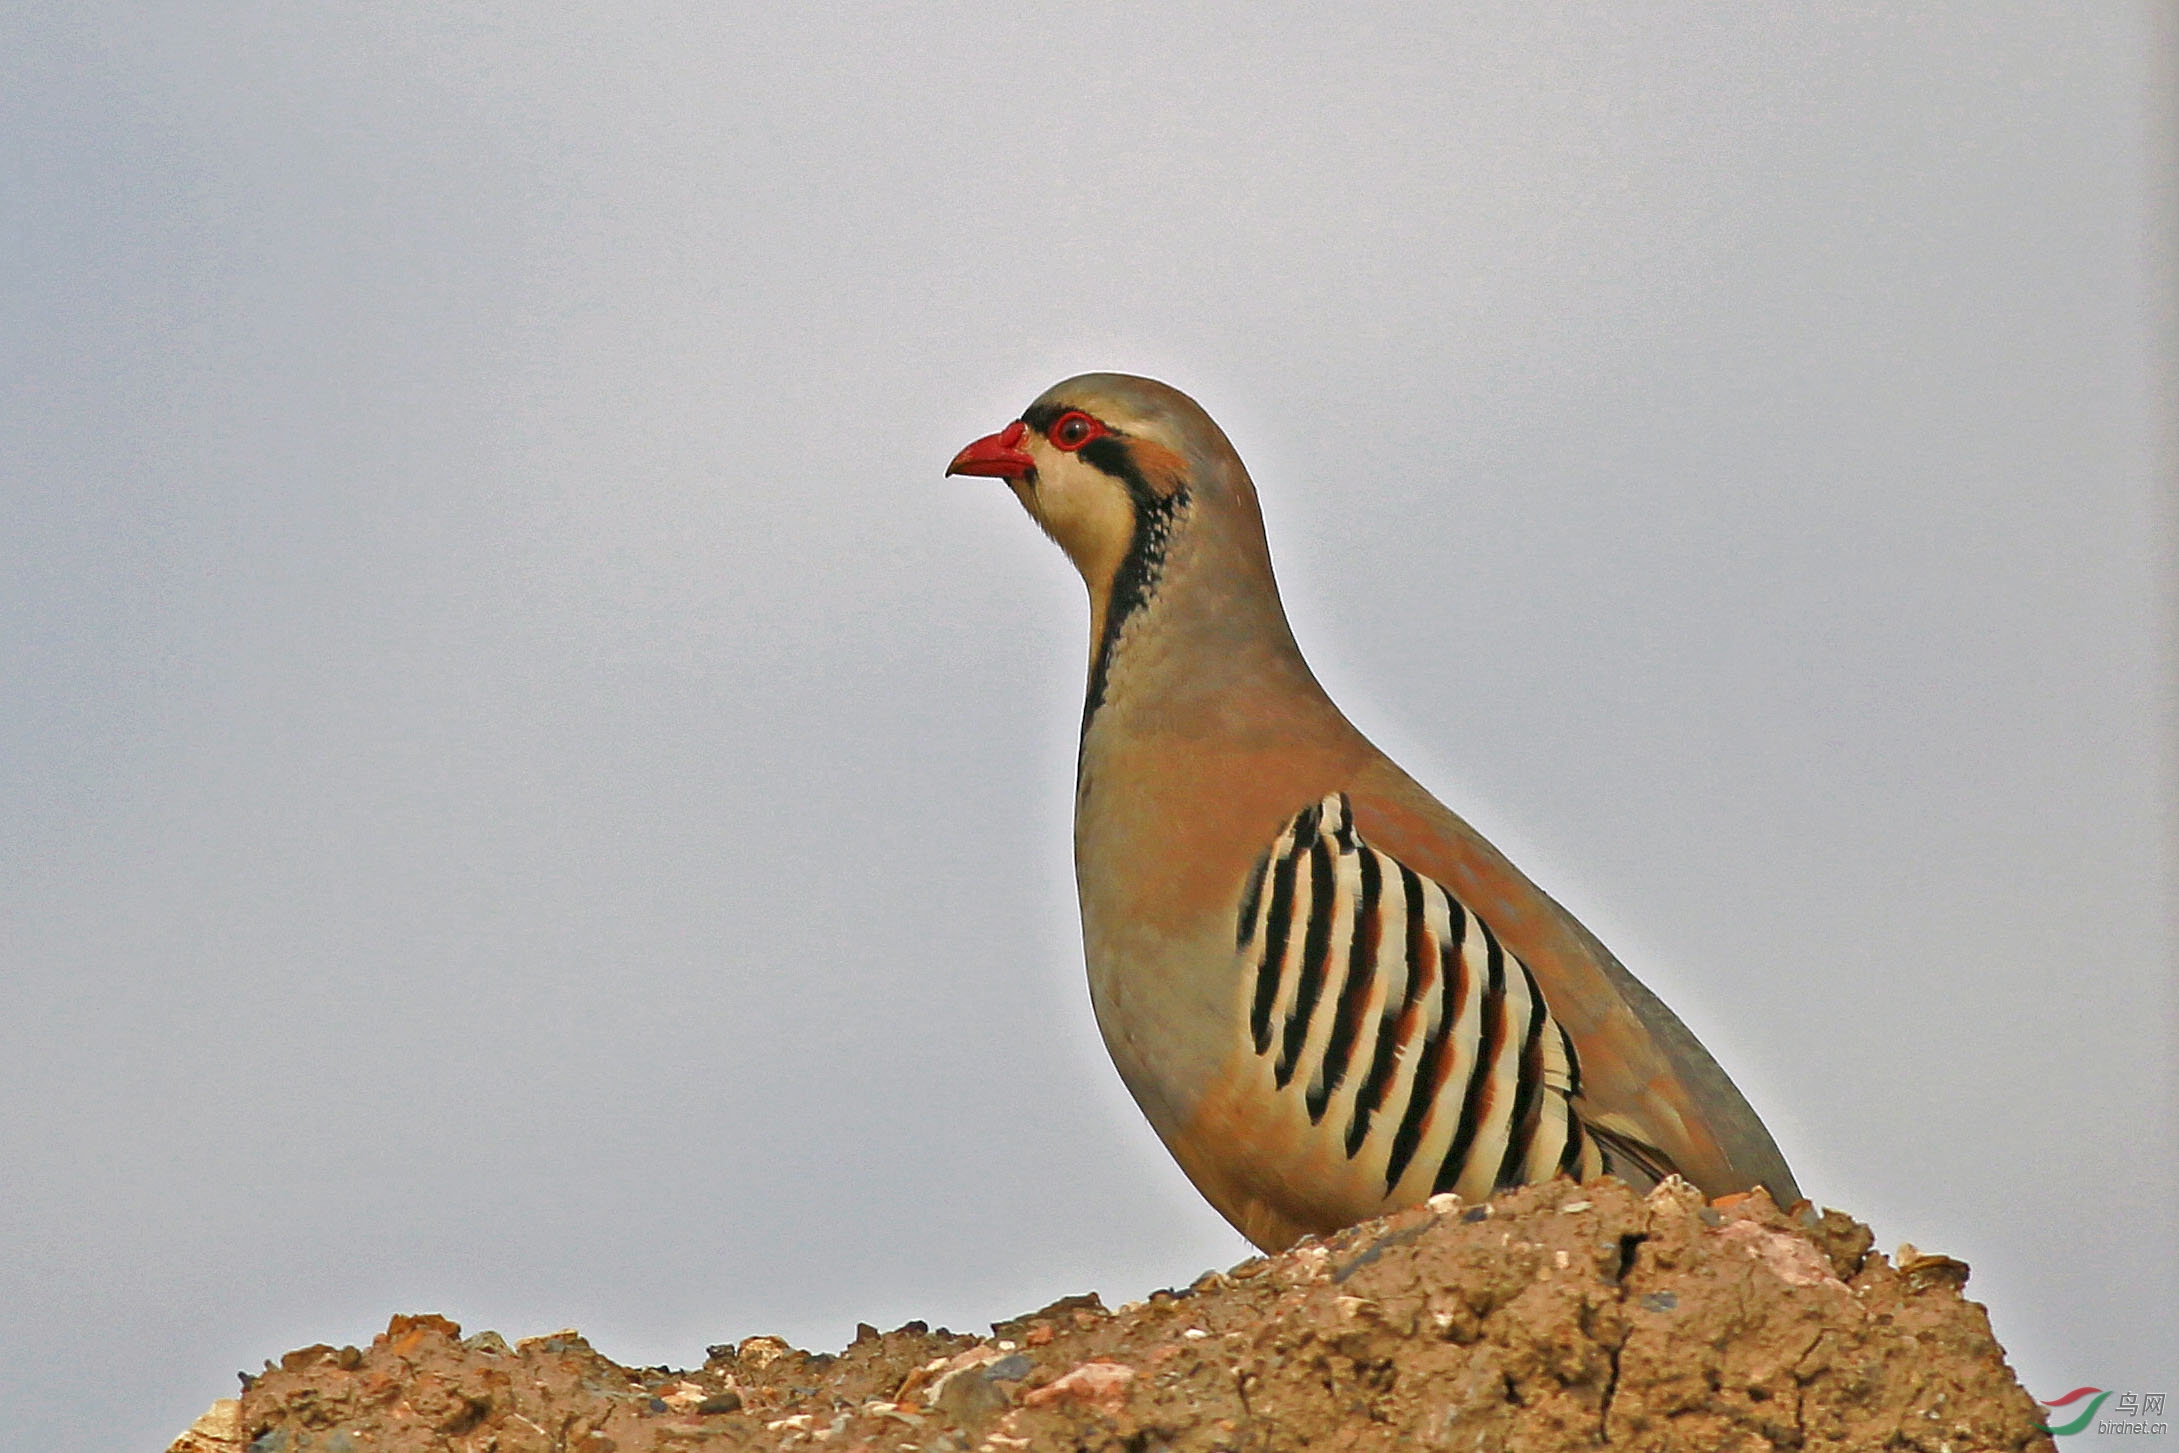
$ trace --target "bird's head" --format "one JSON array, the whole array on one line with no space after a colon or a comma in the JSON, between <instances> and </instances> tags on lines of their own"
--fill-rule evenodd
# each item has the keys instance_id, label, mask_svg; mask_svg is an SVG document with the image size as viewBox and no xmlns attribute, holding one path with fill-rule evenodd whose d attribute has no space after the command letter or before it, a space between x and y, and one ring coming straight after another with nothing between
<instances>
[{"instance_id":1,"label":"bird's head","mask_svg":"<svg viewBox=\"0 0 2179 1453\"><path fill-rule=\"evenodd\" d=\"M1208 416L1186 395L1154 380L1119 374L1085 374L1047 390L1005 429L969 444L952 461L946 473L1003 478L1035 521L1060 545L1096 592L1108 588L1121 564L1139 544L1144 520L1156 516L1166 528L1189 501L1208 457L1232 457L1231 447Z\"/></svg>"},{"instance_id":2,"label":"bird's head","mask_svg":"<svg viewBox=\"0 0 2179 1453\"><path fill-rule=\"evenodd\" d=\"M1085 724L1104 698L1107 674L1129 624L1155 602L1181 600L1183 606L1159 613L1165 630L1192 631L1202 650L1176 656L1206 680L1221 665L1277 657L1310 683L1280 606L1256 492L1234 448L1215 422L1187 395L1154 379L1095 372L1071 378L1048 389L1004 429L969 444L954 457L946 473L1002 478L1035 521L1062 547L1087 582L1091 612L1091 672Z\"/></svg>"}]
</instances>

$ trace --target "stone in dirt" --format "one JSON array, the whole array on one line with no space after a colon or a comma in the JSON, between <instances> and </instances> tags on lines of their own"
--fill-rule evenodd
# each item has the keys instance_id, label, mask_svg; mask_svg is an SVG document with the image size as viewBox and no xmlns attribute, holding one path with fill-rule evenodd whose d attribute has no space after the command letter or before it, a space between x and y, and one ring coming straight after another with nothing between
<instances>
[{"instance_id":1,"label":"stone in dirt","mask_svg":"<svg viewBox=\"0 0 2179 1453\"><path fill-rule=\"evenodd\" d=\"M317 1346L290 1353L175 1444L173 1453L588 1453L801 1448L997 1453L1026 1448L1220 1450L1387 1449L1880 1450L1958 1453L2052 1448L1954 1260L1916 1255L1902 1268L1871 1252L1869 1232L1836 1211L1796 1221L1759 1194L1714 1207L1677 1182L1643 1196L1610 1179L1527 1187L1475 1208L1446 1197L1109 1313L1095 1297L1072 1297L972 1338L912 1324L887 1334L865 1326L840 1354L811 1354L764 1336L717 1348L699 1370L622 1368L570 1330L508 1344L433 1316L399 1317L366 1349Z\"/></svg>"}]
</instances>

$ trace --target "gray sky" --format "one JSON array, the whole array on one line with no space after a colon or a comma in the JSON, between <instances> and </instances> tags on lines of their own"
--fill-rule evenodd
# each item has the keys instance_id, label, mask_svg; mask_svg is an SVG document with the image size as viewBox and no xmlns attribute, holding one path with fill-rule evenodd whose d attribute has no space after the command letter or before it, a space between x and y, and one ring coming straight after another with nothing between
<instances>
[{"instance_id":1,"label":"gray sky","mask_svg":"<svg viewBox=\"0 0 2179 1453\"><path fill-rule=\"evenodd\" d=\"M684 1362L757 1330L837 1347L859 1319L976 1325L1093 1286L1115 1303L1245 1254L1140 1122L1096 1040L1079 963L1066 826L1086 629L1079 582L996 484L939 478L951 452L1080 369L1148 371L1197 395L1252 465L1300 639L1349 714L1589 923L1692 1024L1761 1110L1812 1196L1963 1259L2030 1389L2179 1390L2174 1078L2173 219L2169 7L1979 4L1843 17L1836 7L1193 7L599 7L82 4L0 16L0 1422L0 1444L65 1451L158 1446L263 1357L427 1309L519 1336L577 1324L620 1360Z\"/></svg>"}]
</instances>

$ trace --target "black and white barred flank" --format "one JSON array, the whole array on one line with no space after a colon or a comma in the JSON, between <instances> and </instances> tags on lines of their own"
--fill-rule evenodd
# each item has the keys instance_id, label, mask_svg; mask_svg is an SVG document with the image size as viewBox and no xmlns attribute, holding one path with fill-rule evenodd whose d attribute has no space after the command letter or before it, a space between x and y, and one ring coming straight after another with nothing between
<instances>
[{"instance_id":1,"label":"black and white barred flank","mask_svg":"<svg viewBox=\"0 0 2179 1453\"><path fill-rule=\"evenodd\" d=\"M1348 797L1334 793L1295 816L1255 867L1242 901L1236 940L1244 968L1254 968L1248 1027L1256 1054L1270 1062L1279 1092L1299 1095L1313 1133L1337 1134L1347 1160L1380 1169L1388 1203L1454 1190L1471 1199L1564 1173L1585 1180L1611 1168L1611 1157L1568 1104L1580 1092L1580 1067L1573 1043L1551 1012L1530 970L1503 947L1488 925L1438 884L1370 846L1357 835Z\"/></svg>"}]
</instances>

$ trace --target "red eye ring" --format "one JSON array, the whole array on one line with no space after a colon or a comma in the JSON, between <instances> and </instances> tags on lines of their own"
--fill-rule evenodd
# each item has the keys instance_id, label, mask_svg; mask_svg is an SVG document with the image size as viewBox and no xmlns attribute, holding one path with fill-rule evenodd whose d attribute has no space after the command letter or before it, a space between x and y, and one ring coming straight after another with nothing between
<instances>
[{"instance_id":1,"label":"red eye ring","mask_svg":"<svg viewBox=\"0 0 2179 1453\"><path fill-rule=\"evenodd\" d=\"M1098 420L1079 410L1070 410L1053 422L1046 432L1047 439L1054 447L1066 452L1075 452L1106 432L1105 428Z\"/></svg>"}]
</instances>

